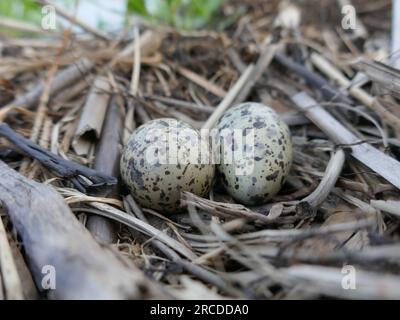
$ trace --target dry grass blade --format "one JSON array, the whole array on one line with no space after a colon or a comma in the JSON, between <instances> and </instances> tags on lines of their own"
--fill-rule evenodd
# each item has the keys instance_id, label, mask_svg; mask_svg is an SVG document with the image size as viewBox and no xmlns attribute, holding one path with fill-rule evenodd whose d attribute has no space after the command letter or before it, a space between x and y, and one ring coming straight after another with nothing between
<instances>
[{"instance_id":1,"label":"dry grass blade","mask_svg":"<svg viewBox=\"0 0 400 320\"><path fill-rule=\"evenodd\" d=\"M369 218L371 219L364 219L356 221L342 223L338 223L333 225L318 227L307 229L301 229L279 230L271 229L252 232L244 233L236 236L237 240L243 241L245 243L263 243L273 241L279 241L283 242L288 241L292 241L298 239L304 239L312 237L325 236L332 233L357 230L367 228L376 225L376 220ZM216 247L220 246L215 242L218 238L214 236L205 235L203 236L194 236L191 234L184 235L195 241L199 241L196 245L192 242L192 246L195 247L202 242L207 242L204 246Z\"/></svg>"},{"instance_id":2,"label":"dry grass blade","mask_svg":"<svg viewBox=\"0 0 400 320\"><path fill-rule=\"evenodd\" d=\"M49 95L51 97L60 90L64 88L72 83L77 80L81 78L86 74L94 67L94 63L85 58L83 58L78 61L74 63L69 67L59 72L53 79ZM45 86L41 83L36 85L32 90L9 103L8 105L13 106L20 106L30 108L34 106L39 100L42 94Z\"/></svg>"},{"instance_id":3,"label":"dry grass blade","mask_svg":"<svg viewBox=\"0 0 400 320\"><path fill-rule=\"evenodd\" d=\"M252 73L254 69L254 65L250 64L242 74L233 87L229 91L204 124L202 128L205 129L210 129L214 127L214 126L222 115L232 104L234 100L247 82Z\"/></svg>"},{"instance_id":4,"label":"dry grass blade","mask_svg":"<svg viewBox=\"0 0 400 320\"><path fill-rule=\"evenodd\" d=\"M317 102L305 93L303 92L296 95L292 98L298 107L333 140L338 143L348 145L352 150L352 154L354 157L379 174L395 186L400 189L400 163L393 158L386 155L368 143L358 144L360 140L349 131L326 111L322 107L318 106Z\"/></svg>"},{"instance_id":5,"label":"dry grass blade","mask_svg":"<svg viewBox=\"0 0 400 320\"><path fill-rule=\"evenodd\" d=\"M260 79L275 55L275 52L279 49L279 45L271 45L268 43L266 43L263 50L261 51L260 56L257 62L255 64L252 73L246 81L246 83L240 91L235 99L235 104L238 104L244 102L255 85Z\"/></svg>"},{"instance_id":6,"label":"dry grass blade","mask_svg":"<svg viewBox=\"0 0 400 320\"><path fill-rule=\"evenodd\" d=\"M397 69L379 62L375 61L370 61L363 59L358 61L354 64L356 68L364 72L371 80L376 82L384 88L388 90L394 94L398 97L400 97L400 71Z\"/></svg>"},{"instance_id":7,"label":"dry grass blade","mask_svg":"<svg viewBox=\"0 0 400 320\"><path fill-rule=\"evenodd\" d=\"M2 220L0 216L0 269L4 286L5 295L6 299L11 300L19 300L24 298L21 281L17 270L10 246L8 241L6 231Z\"/></svg>"},{"instance_id":8,"label":"dry grass blade","mask_svg":"<svg viewBox=\"0 0 400 320\"><path fill-rule=\"evenodd\" d=\"M345 298L362 299L400 299L400 277L389 275L382 275L370 272L360 271L357 272L357 290L343 290L343 276L341 269L318 266L303 265L299 265L288 268L286 272L290 278L300 279L307 286L307 290L323 293L328 296Z\"/></svg>"},{"instance_id":9,"label":"dry grass blade","mask_svg":"<svg viewBox=\"0 0 400 320\"><path fill-rule=\"evenodd\" d=\"M90 205L101 211L107 217L113 219L130 227L138 230L164 243L189 260L193 260L197 258L195 254L183 245L177 241L167 235L162 231L155 228L150 225L123 212L108 205L101 203L92 202Z\"/></svg>"},{"instance_id":10,"label":"dry grass blade","mask_svg":"<svg viewBox=\"0 0 400 320\"><path fill-rule=\"evenodd\" d=\"M196 259L196 255L183 245L174 239L170 237L165 233L163 231L159 230L145 222L142 221L128 214L109 205L102 202L102 198L99 198L98 203L93 196L88 204L92 207L98 209L97 213L126 225L139 231L144 233L149 236L153 237L158 240L164 243L170 247L183 256L191 260ZM62 188L58 190L63 194L71 196L73 194L83 200L87 197L78 191L74 191L70 189L62 189Z\"/></svg>"},{"instance_id":11,"label":"dry grass blade","mask_svg":"<svg viewBox=\"0 0 400 320\"><path fill-rule=\"evenodd\" d=\"M379 210L381 210L390 213L399 217L400 217L400 201L390 200L371 200L370 202L373 207Z\"/></svg>"},{"instance_id":12,"label":"dry grass blade","mask_svg":"<svg viewBox=\"0 0 400 320\"><path fill-rule=\"evenodd\" d=\"M224 90L213 83L202 77L190 70L186 68L182 67L178 67L178 72L183 76L195 83L206 90L221 98L225 97L227 93Z\"/></svg>"},{"instance_id":13,"label":"dry grass blade","mask_svg":"<svg viewBox=\"0 0 400 320\"><path fill-rule=\"evenodd\" d=\"M99 139L101 134L104 121L111 95L111 86L105 77L97 77L94 82L82 111L81 117L76 130L73 146L78 155L86 155L89 153L91 144L94 140Z\"/></svg>"},{"instance_id":14,"label":"dry grass blade","mask_svg":"<svg viewBox=\"0 0 400 320\"><path fill-rule=\"evenodd\" d=\"M258 221L264 223L270 223L274 221L274 218L252 211L246 207L242 205L238 204L233 204L218 202L202 198L193 194L189 192L182 192L182 204L185 206L193 206L203 210L211 214L225 219L244 218L249 221Z\"/></svg>"},{"instance_id":15,"label":"dry grass blade","mask_svg":"<svg viewBox=\"0 0 400 320\"><path fill-rule=\"evenodd\" d=\"M41 28L26 22L19 21L2 16L0 16L0 26L2 27L9 28L20 31L25 32L43 34L47 32L45 30Z\"/></svg>"},{"instance_id":16,"label":"dry grass blade","mask_svg":"<svg viewBox=\"0 0 400 320\"><path fill-rule=\"evenodd\" d=\"M400 1L398 0L393 0L392 3L392 44L391 51L393 56L392 57L392 61L393 65L395 68L400 69L400 55L399 57L400 51Z\"/></svg>"},{"instance_id":17,"label":"dry grass blade","mask_svg":"<svg viewBox=\"0 0 400 320\"><path fill-rule=\"evenodd\" d=\"M331 158L329 162L323 178L317 188L310 194L301 201L309 202L311 206L316 207L323 203L326 198L334 187L337 180L342 170L344 164L345 158L345 154L343 150L337 150Z\"/></svg>"}]
</instances>

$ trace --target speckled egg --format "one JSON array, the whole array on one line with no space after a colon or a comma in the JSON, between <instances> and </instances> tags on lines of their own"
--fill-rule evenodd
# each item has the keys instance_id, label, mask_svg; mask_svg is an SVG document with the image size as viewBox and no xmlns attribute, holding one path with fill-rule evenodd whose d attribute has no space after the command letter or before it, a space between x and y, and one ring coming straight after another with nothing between
<instances>
[{"instance_id":1,"label":"speckled egg","mask_svg":"<svg viewBox=\"0 0 400 320\"><path fill-rule=\"evenodd\" d=\"M210 155L209 144L202 139L199 132L184 122L168 118L162 118L148 122L136 129L129 139L124 149L121 159L121 172L122 178L139 204L144 207L167 213L178 212L180 205L180 195L182 191L188 191L200 196L206 196L212 184L215 169L214 165L210 164Z\"/></svg>"},{"instance_id":2,"label":"speckled egg","mask_svg":"<svg viewBox=\"0 0 400 320\"><path fill-rule=\"evenodd\" d=\"M289 172L292 161L292 146L290 132L287 125L281 120L274 110L260 103L244 103L231 108L222 116L217 125L221 147L221 156L220 163L217 167L223 184L230 195L239 202L250 205L259 205L267 202L280 190Z\"/></svg>"}]
</instances>

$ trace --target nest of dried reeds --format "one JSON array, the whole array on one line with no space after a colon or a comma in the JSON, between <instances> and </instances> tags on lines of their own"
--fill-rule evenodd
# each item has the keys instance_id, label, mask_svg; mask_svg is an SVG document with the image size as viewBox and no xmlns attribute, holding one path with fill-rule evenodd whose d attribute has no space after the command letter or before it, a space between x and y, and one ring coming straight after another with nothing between
<instances>
[{"instance_id":1,"label":"nest of dried reeds","mask_svg":"<svg viewBox=\"0 0 400 320\"><path fill-rule=\"evenodd\" d=\"M400 72L390 66L390 27L375 21L388 21L391 13L390 1L354 1L361 26L358 31L341 29L340 1L303 1L296 3L255 1L228 1L220 12L222 20L240 4L246 13L223 31L179 32L170 28L135 24L117 35L105 37L89 29L84 35L77 35L67 30L50 38L1 39L0 82L0 154L2 161L25 177L54 187L62 196L76 217L101 242L111 246L162 287L167 296L181 298L242 298L275 299L336 297L349 298L400 298L399 262L400 170L399 156L400 136ZM183 120L196 128L201 128L231 106L242 101L260 101L274 108L290 126L294 145L294 162L289 178L279 194L268 205L248 207L235 203L217 183L207 199L188 193L182 194L183 212L167 216L139 206L123 187L110 187L118 175L119 153L125 141L137 126L157 117L171 117ZM7 274L1 273L4 296L28 296L29 280L16 270L12 281L6 281ZM13 247L11 257L23 263L24 245L13 232L5 210L4 219L10 237L0 236L0 244ZM42 160L50 155L42 152L33 160L36 144L57 156L53 166ZM343 279L355 272L356 290L351 290L352 278ZM71 161L78 166L73 173L65 169ZM28 142L21 135L34 144L21 152L21 146ZM86 167L103 174L97 177ZM20 281L22 286L9 285Z\"/></svg>"}]
</instances>

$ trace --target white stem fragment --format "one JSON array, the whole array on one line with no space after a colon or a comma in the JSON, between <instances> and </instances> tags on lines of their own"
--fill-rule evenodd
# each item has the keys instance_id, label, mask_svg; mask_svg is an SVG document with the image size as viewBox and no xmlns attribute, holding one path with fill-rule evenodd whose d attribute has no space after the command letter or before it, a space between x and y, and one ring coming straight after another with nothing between
<instances>
[{"instance_id":1,"label":"white stem fragment","mask_svg":"<svg viewBox=\"0 0 400 320\"><path fill-rule=\"evenodd\" d=\"M337 143L349 145L352 151L352 156L380 175L395 186L400 189L400 163L393 158L385 154L368 143L357 144L360 143L359 139L338 121L327 111L317 104L318 103L305 92L301 92L291 97L294 102L305 114L312 121L334 141Z\"/></svg>"}]
</instances>

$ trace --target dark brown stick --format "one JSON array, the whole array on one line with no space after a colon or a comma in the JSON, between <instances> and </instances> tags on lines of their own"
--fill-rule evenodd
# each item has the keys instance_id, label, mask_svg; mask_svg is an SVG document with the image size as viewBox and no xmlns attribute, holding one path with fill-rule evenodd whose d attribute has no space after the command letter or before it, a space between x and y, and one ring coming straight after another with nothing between
<instances>
[{"instance_id":1,"label":"dark brown stick","mask_svg":"<svg viewBox=\"0 0 400 320\"><path fill-rule=\"evenodd\" d=\"M85 58L83 58L65 69L59 72L54 78L50 89L49 96L51 97L62 89L71 84L75 82L88 72L94 67L94 63ZM44 84L39 82L32 90L10 102L7 106L18 106L30 108L34 106L39 100L42 94L44 89Z\"/></svg>"},{"instance_id":2,"label":"dark brown stick","mask_svg":"<svg viewBox=\"0 0 400 320\"><path fill-rule=\"evenodd\" d=\"M123 124L120 107L117 102L117 98L113 97L107 113L99 144L96 151L95 164L95 169L105 174L115 177L119 175L119 168L121 149L121 136ZM115 224L109 219L96 215L90 215L87 222L87 227L95 237L99 241L104 244L110 244L116 241L116 237ZM106 193L113 196L117 195L117 184L111 189Z\"/></svg>"},{"instance_id":3,"label":"dark brown stick","mask_svg":"<svg viewBox=\"0 0 400 320\"><path fill-rule=\"evenodd\" d=\"M234 100L234 104L239 104L245 101L256 84L260 79L267 68L273 59L276 51L278 47L277 45L266 45L264 49L261 51L260 56L257 61L254 69L249 79L238 95Z\"/></svg>"},{"instance_id":4,"label":"dark brown stick","mask_svg":"<svg viewBox=\"0 0 400 320\"><path fill-rule=\"evenodd\" d=\"M6 124L2 123L0 126L0 136L4 137L14 144L18 149L26 155L38 161L44 166L55 173L59 176L68 179L70 179L79 190L83 191L87 188L91 188L103 186L107 186L116 185L117 179L111 176L96 171L90 168L84 166L64 159L46 150L17 133ZM81 178L80 175L85 177L90 180L93 184L90 185L86 180Z\"/></svg>"},{"instance_id":5,"label":"dark brown stick","mask_svg":"<svg viewBox=\"0 0 400 320\"><path fill-rule=\"evenodd\" d=\"M155 286L141 271L134 266L129 264L115 252L98 244L84 227L75 217L60 195L51 187L30 180L15 172L0 160L0 199L12 222L22 239L23 243L36 284L40 290L44 290L42 284L44 275L42 270L52 270L55 280L55 289L49 290L49 297L55 299L137 299L160 298L165 297L160 289ZM49 269L43 269L46 265Z\"/></svg>"},{"instance_id":6,"label":"dark brown stick","mask_svg":"<svg viewBox=\"0 0 400 320\"><path fill-rule=\"evenodd\" d=\"M305 79L307 83L315 88L321 92L325 99L348 104L352 104L352 100L342 93L336 88L328 82L325 78L321 76L316 73L312 72L304 66L294 61L288 57L280 53L275 54L275 61L289 69Z\"/></svg>"}]
</instances>

